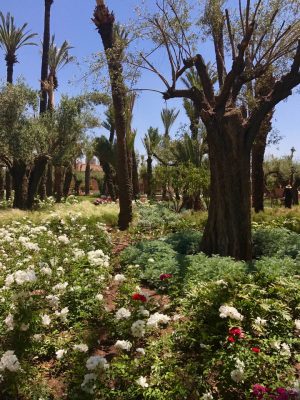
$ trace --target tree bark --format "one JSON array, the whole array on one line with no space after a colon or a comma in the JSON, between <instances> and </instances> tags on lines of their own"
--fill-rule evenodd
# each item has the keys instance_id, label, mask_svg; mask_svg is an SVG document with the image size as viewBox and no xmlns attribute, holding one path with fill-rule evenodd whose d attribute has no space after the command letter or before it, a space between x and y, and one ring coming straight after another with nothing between
<instances>
[{"instance_id":1,"label":"tree bark","mask_svg":"<svg viewBox=\"0 0 300 400\"><path fill-rule=\"evenodd\" d=\"M10 173L8 169L6 169L5 178L5 184L6 196L6 200L7 200L11 199L12 195L12 178Z\"/></svg>"},{"instance_id":2,"label":"tree bark","mask_svg":"<svg viewBox=\"0 0 300 400\"><path fill-rule=\"evenodd\" d=\"M300 178L296 178L293 184L292 188L293 200L293 204L295 205L299 205L299 197L298 190L300 186Z\"/></svg>"},{"instance_id":3,"label":"tree bark","mask_svg":"<svg viewBox=\"0 0 300 400\"><path fill-rule=\"evenodd\" d=\"M67 168L64 181L63 190L63 195L66 199L69 195L70 189L73 177L73 168L71 163Z\"/></svg>"},{"instance_id":4,"label":"tree bark","mask_svg":"<svg viewBox=\"0 0 300 400\"><path fill-rule=\"evenodd\" d=\"M49 162L47 167L46 178L46 192L48 197L53 196L53 166L51 162Z\"/></svg>"},{"instance_id":5,"label":"tree bark","mask_svg":"<svg viewBox=\"0 0 300 400\"><path fill-rule=\"evenodd\" d=\"M85 178L85 194L86 196L90 194L90 187L91 173L91 169L90 160L87 159L86 161Z\"/></svg>"},{"instance_id":6,"label":"tree bark","mask_svg":"<svg viewBox=\"0 0 300 400\"><path fill-rule=\"evenodd\" d=\"M132 155L132 177L133 191L133 195L135 199L137 199L140 193L139 185L138 166L135 150L133 148Z\"/></svg>"},{"instance_id":7,"label":"tree bark","mask_svg":"<svg viewBox=\"0 0 300 400\"><path fill-rule=\"evenodd\" d=\"M113 201L116 201L116 195L113 178L112 174L112 170L109 163L105 162L104 161L101 165L104 173L105 175L105 179L107 188L109 195Z\"/></svg>"},{"instance_id":8,"label":"tree bark","mask_svg":"<svg viewBox=\"0 0 300 400\"><path fill-rule=\"evenodd\" d=\"M101 37L106 54L110 78L114 111L116 135L117 137L117 171L119 194L119 202L120 208L118 224L120 230L126 230L132 220L132 184L129 173L128 166L126 135L126 128L127 124L126 117L126 90L123 77L122 58L122 49L115 45L113 32L115 23L114 14L109 12L104 3L97 5L94 14L94 22Z\"/></svg>"},{"instance_id":9,"label":"tree bark","mask_svg":"<svg viewBox=\"0 0 300 400\"><path fill-rule=\"evenodd\" d=\"M7 62L7 82L11 84L13 84L13 68L14 64L10 62Z\"/></svg>"},{"instance_id":10,"label":"tree bark","mask_svg":"<svg viewBox=\"0 0 300 400\"><path fill-rule=\"evenodd\" d=\"M45 0L44 28L43 41L42 63L41 68L41 92L40 109L40 113L46 112L47 108L47 92L44 88L43 83L47 80L48 74L49 57L50 37L50 25L51 11L51 7L53 3L53 0Z\"/></svg>"},{"instance_id":11,"label":"tree bark","mask_svg":"<svg viewBox=\"0 0 300 400\"><path fill-rule=\"evenodd\" d=\"M153 196L153 180L152 163L152 157L150 156L148 156L147 161L147 195L148 199L152 198Z\"/></svg>"},{"instance_id":12,"label":"tree bark","mask_svg":"<svg viewBox=\"0 0 300 400\"><path fill-rule=\"evenodd\" d=\"M224 256L230 256L239 260L251 260L252 256L251 241L251 215L250 192L250 151L245 144L245 135L238 121L235 121L234 115L230 117L225 115L226 121L220 121L218 125L208 132L209 155L211 176L210 195L210 202L208 215L208 219L203 236L202 249L205 253L210 255L217 254Z\"/></svg>"},{"instance_id":13,"label":"tree bark","mask_svg":"<svg viewBox=\"0 0 300 400\"><path fill-rule=\"evenodd\" d=\"M34 204L34 199L37 193L39 185L44 174L45 169L48 161L48 157L44 155L40 155L42 156L39 156L35 159L34 164L31 170L29 178L28 187L27 207L28 209L32 209Z\"/></svg>"},{"instance_id":14,"label":"tree bark","mask_svg":"<svg viewBox=\"0 0 300 400\"><path fill-rule=\"evenodd\" d=\"M4 199L4 186L5 176L3 167L0 167L0 201L3 201Z\"/></svg>"},{"instance_id":15,"label":"tree bark","mask_svg":"<svg viewBox=\"0 0 300 400\"><path fill-rule=\"evenodd\" d=\"M60 165L58 165L54 167L54 192L55 198L57 203L60 203L63 195L63 186L64 170L63 172L64 167Z\"/></svg>"},{"instance_id":16,"label":"tree bark","mask_svg":"<svg viewBox=\"0 0 300 400\"><path fill-rule=\"evenodd\" d=\"M47 181L47 167L46 167L44 172L41 178L38 191L40 199L43 201L47 198L46 179Z\"/></svg>"},{"instance_id":17,"label":"tree bark","mask_svg":"<svg viewBox=\"0 0 300 400\"><path fill-rule=\"evenodd\" d=\"M267 141L267 137L270 130L264 125L262 125L260 130L253 145L252 150L252 205L256 213L264 211L264 199L265 183L263 165L264 157Z\"/></svg>"},{"instance_id":18,"label":"tree bark","mask_svg":"<svg viewBox=\"0 0 300 400\"><path fill-rule=\"evenodd\" d=\"M26 204L28 189L28 179L27 175L26 164L19 160L14 160L11 172L13 178L14 188L15 193L14 194L14 198L13 207L18 209L25 210L26 208Z\"/></svg>"}]
</instances>

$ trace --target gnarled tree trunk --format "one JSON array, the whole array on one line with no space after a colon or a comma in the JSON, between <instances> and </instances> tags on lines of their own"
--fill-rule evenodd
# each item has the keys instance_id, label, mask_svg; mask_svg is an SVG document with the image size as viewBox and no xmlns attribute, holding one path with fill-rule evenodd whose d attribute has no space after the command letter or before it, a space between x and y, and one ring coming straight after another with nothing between
<instances>
[{"instance_id":1,"label":"gnarled tree trunk","mask_svg":"<svg viewBox=\"0 0 300 400\"><path fill-rule=\"evenodd\" d=\"M20 160L14 160L11 172L13 179L14 188L15 192L14 197L13 207L24 210L26 209L26 203L28 191L28 181L26 164Z\"/></svg>"},{"instance_id":2,"label":"gnarled tree trunk","mask_svg":"<svg viewBox=\"0 0 300 400\"><path fill-rule=\"evenodd\" d=\"M64 171L64 167L60 165L58 165L54 167L54 192L55 198L57 203L60 203L63 195L63 187Z\"/></svg>"},{"instance_id":3,"label":"gnarled tree trunk","mask_svg":"<svg viewBox=\"0 0 300 400\"><path fill-rule=\"evenodd\" d=\"M70 164L66 170L64 182L63 189L63 195L66 199L69 195L70 189L73 177L73 168L71 162Z\"/></svg>"},{"instance_id":4,"label":"gnarled tree trunk","mask_svg":"<svg viewBox=\"0 0 300 400\"><path fill-rule=\"evenodd\" d=\"M0 167L0 201L4 200L4 187L5 175L3 167Z\"/></svg>"},{"instance_id":5,"label":"gnarled tree trunk","mask_svg":"<svg viewBox=\"0 0 300 400\"><path fill-rule=\"evenodd\" d=\"M219 254L223 256L231 256L237 259L246 260L250 260L252 256L251 243L251 215L250 192L250 151L245 144L245 136L240 124L236 123L234 115L226 118L225 114L226 121L221 120L219 125L211 126L208 133L209 155L211 175L210 196L210 202L208 215L208 219L203 236L202 247L203 251L207 254Z\"/></svg>"},{"instance_id":6,"label":"gnarled tree trunk","mask_svg":"<svg viewBox=\"0 0 300 400\"><path fill-rule=\"evenodd\" d=\"M48 197L53 195L53 166L51 162L49 162L47 166L46 177L46 192Z\"/></svg>"},{"instance_id":7,"label":"gnarled tree trunk","mask_svg":"<svg viewBox=\"0 0 300 400\"><path fill-rule=\"evenodd\" d=\"M46 155L41 155L35 159L34 164L31 170L29 178L28 188L27 207L28 209L32 209L32 208L34 204L34 199L37 193L39 185L44 175L44 172L47 164L48 158Z\"/></svg>"}]
</instances>

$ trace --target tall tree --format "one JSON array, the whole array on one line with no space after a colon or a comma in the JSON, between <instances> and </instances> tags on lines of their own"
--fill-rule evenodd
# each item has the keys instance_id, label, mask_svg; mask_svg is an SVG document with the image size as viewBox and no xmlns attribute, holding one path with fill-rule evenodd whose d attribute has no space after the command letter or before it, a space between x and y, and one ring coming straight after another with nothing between
<instances>
[{"instance_id":1,"label":"tall tree","mask_svg":"<svg viewBox=\"0 0 300 400\"><path fill-rule=\"evenodd\" d=\"M147 134L144 136L143 140L143 144L145 149L147 153L147 195L150 199L153 195L153 167L152 165L153 161L153 157L159 144L160 144L162 138L161 137L159 133L157 128L150 127L148 130Z\"/></svg>"},{"instance_id":2,"label":"tall tree","mask_svg":"<svg viewBox=\"0 0 300 400\"><path fill-rule=\"evenodd\" d=\"M127 93L124 81L122 64L123 58L124 45L114 33L114 29L115 19L114 14L109 11L103 0L97 0L93 20L101 37L105 52L109 71L114 111L115 123L117 139L117 172L119 191L119 201L120 209L118 225L121 230L127 229L132 219L132 184L129 173L128 164L126 133L127 122L126 119L126 97Z\"/></svg>"},{"instance_id":3,"label":"tall tree","mask_svg":"<svg viewBox=\"0 0 300 400\"><path fill-rule=\"evenodd\" d=\"M180 111L178 110L177 112L175 108L167 109L169 108L164 108L161 113L161 118L164 128L164 137L166 138L170 138L170 131L176 120L178 116Z\"/></svg>"},{"instance_id":4,"label":"tall tree","mask_svg":"<svg viewBox=\"0 0 300 400\"><path fill-rule=\"evenodd\" d=\"M210 193L212 200L209 206L208 219L203 236L202 249L208 254L219 254L249 261L252 257L251 234L250 175L250 156L253 143L265 118L277 104L292 94L292 90L300 83L300 67L299 2L283 0L277 1L268 0L255 2L248 0L243 8L241 0L238 5L239 22L234 23L229 11L223 8L226 1L220 0L207 0L203 19L206 29L205 35L211 38L215 51L218 74L218 92L208 72L207 65L199 53L194 54L195 43L191 43L191 24L188 19L188 3L183 1L178 3L173 0L165 0L158 3L160 15L149 19L152 27L154 42L163 44L171 66L172 74L171 82L160 74L148 57L142 57L149 69L158 74L166 86L164 99L187 98L193 101L207 130L211 178ZM242 99L243 92L250 83L262 78L283 57L293 54L291 58L277 77L276 82L270 86L266 96L256 95L253 110L247 110ZM202 90L196 87L188 89L178 88L177 82L185 71L195 67L202 83ZM227 59L225 52L230 49L232 60L231 67L227 73ZM270 44L267 49L261 47L267 37ZM225 33L228 40L228 47L224 42ZM172 26L168 25L169 20L175 21Z\"/></svg>"},{"instance_id":5,"label":"tall tree","mask_svg":"<svg viewBox=\"0 0 300 400\"><path fill-rule=\"evenodd\" d=\"M31 39L38 35L25 30L29 24L25 23L19 28L15 26L14 17L8 13L5 17L0 11L0 46L5 52L5 59L7 67L7 82L13 84L13 72L14 66L18 61L17 56L17 52L21 47L31 45L36 45L36 43L32 42Z\"/></svg>"},{"instance_id":6,"label":"tall tree","mask_svg":"<svg viewBox=\"0 0 300 400\"><path fill-rule=\"evenodd\" d=\"M44 23L43 46L42 54L41 77L41 92L40 109L40 113L46 112L47 108L47 91L44 86L45 82L47 81L49 64L49 60L50 38L50 34L51 12L51 7L54 0L45 0L44 7Z\"/></svg>"}]
</instances>

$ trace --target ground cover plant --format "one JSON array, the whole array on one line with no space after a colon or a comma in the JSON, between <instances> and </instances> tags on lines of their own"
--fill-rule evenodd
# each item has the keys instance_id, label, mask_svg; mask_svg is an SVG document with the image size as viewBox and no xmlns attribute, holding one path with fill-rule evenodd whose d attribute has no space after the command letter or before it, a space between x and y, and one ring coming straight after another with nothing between
<instances>
[{"instance_id":1,"label":"ground cover plant","mask_svg":"<svg viewBox=\"0 0 300 400\"><path fill-rule=\"evenodd\" d=\"M100 205L90 209L81 203L73 206L66 204L54 207L51 212L19 216L17 220L9 220L1 226L1 267L0 340L1 398L26 400L33 399L87 399L133 399L296 399L299 394L300 302L299 257L289 250L297 241L298 233L274 226L255 227L260 250L252 264L218 256L209 257L200 252L197 244L202 235L192 229L162 234L158 229L156 238L145 239L146 231L131 237L136 241L129 245L129 237L103 224L101 217L108 205ZM115 252L126 239L125 250ZM281 242L279 233L284 235Z\"/></svg>"}]
</instances>

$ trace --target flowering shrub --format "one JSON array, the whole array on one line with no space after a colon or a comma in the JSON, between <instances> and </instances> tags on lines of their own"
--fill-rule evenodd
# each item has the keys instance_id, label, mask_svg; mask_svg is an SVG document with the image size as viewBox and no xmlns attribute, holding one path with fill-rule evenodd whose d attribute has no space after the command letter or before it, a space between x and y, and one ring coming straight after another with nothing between
<instances>
[{"instance_id":1,"label":"flowering shrub","mask_svg":"<svg viewBox=\"0 0 300 400\"><path fill-rule=\"evenodd\" d=\"M47 386L43 387L41 381L36 381L41 372L38 365L44 360L56 359L61 364L88 351L88 344L81 341L88 326L94 319L105 318L106 311L99 296L106 286L110 275L109 255L110 251L110 240L102 224L86 219L75 213L64 219L59 219L54 215L42 224L34 224L28 219L17 221L0 228L0 252L1 256L0 271L0 386L1 398L15 399L26 395L26 391L31 391L28 399L35 398L32 390L28 388L28 382L35 383L37 393L47 393Z\"/></svg>"}]
</instances>

